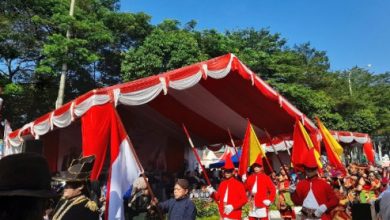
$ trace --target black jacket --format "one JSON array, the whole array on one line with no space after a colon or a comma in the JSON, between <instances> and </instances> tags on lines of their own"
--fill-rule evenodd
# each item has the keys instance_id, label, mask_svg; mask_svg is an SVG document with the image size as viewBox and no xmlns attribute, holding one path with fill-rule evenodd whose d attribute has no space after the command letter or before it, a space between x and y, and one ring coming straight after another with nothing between
<instances>
[{"instance_id":1,"label":"black jacket","mask_svg":"<svg viewBox=\"0 0 390 220\"><path fill-rule=\"evenodd\" d=\"M78 219L87 220L97 220L99 219L99 215L98 208L95 202L92 201L86 197L82 195L68 200L66 199L61 199L58 203L53 213L54 213L53 216L52 220L74 220Z\"/></svg>"}]
</instances>

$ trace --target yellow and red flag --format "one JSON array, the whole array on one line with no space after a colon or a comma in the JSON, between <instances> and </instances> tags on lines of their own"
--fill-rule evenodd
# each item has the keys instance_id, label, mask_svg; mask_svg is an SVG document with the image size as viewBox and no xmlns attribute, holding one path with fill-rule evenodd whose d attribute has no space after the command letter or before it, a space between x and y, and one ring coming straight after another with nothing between
<instances>
[{"instance_id":1,"label":"yellow and red flag","mask_svg":"<svg viewBox=\"0 0 390 220\"><path fill-rule=\"evenodd\" d=\"M322 168L322 164L320 160L320 154L316 148L315 148L313 143L309 135L306 130L302 124L299 120L297 120L294 127L293 140L294 144L292 150L291 161L294 167L300 167L304 165L306 160L308 159L307 156L310 150L313 149L315 159L319 168Z\"/></svg>"},{"instance_id":2,"label":"yellow and red flag","mask_svg":"<svg viewBox=\"0 0 390 220\"><path fill-rule=\"evenodd\" d=\"M320 120L316 117L317 123L322 136L322 139L324 143L328 159L330 164L334 166L337 169L343 172L345 172L345 168L341 160L343 152L343 148L341 146L331 134L328 129L324 126Z\"/></svg>"},{"instance_id":3,"label":"yellow and red flag","mask_svg":"<svg viewBox=\"0 0 390 220\"><path fill-rule=\"evenodd\" d=\"M248 119L248 121L247 128L243 142L242 149L242 153L240 158L239 167L239 175L241 175L246 174L247 170L247 168L253 164L256 160L259 154L262 158L266 157L265 153L263 150L254 130L251 124Z\"/></svg>"}]
</instances>

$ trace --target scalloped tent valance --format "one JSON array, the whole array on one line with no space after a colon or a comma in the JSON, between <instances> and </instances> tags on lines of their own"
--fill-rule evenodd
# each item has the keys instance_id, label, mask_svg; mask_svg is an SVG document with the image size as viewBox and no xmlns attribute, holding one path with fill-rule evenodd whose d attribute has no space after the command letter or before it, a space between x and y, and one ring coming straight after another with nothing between
<instances>
[{"instance_id":1,"label":"scalloped tent valance","mask_svg":"<svg viewBox=\"0 0 390 220\"><path fill-rule=\"evenodd\" d=\"M268 142L264 129L268 131L272 137L277 137L292 134L295 121L300 120L310 132L317 130L312 121L249 69L236 57L232 53L171 71L133 81L104 88L93 90L84 94L64 105L60 108L46 114L16 130L8 135L6 144L10 147L20 146L25 139L43 139L46 157L53 158L51 166L53 170L60 169L65 162L64 157L70 153L70 149L75 147L81 149L82 138L81 131L82 118L91 108L108 104L115 105L130 137L143 164L157 163L153 158L166 158L165 163L169 170L170 162L178 158L169 158L174 154L185 154L182 147L189 145L181 128L182 122L186 125L197 147L208 146L218 143L226 143L230 140L226 129L230 129L234 140L243 139L248 118L250 119L258 136L263 143ZM164 165L158 164L156 166L164 167Z\"/></svg>"}]
</instances>

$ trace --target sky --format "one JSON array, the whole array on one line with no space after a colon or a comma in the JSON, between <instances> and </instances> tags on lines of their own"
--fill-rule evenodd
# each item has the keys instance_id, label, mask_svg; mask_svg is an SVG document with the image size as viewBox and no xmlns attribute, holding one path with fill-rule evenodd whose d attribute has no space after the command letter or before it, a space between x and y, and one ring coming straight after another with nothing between
<instances>
[{"instance_id":1,"label":"sky","mask_svg":"<svg viewBox=\"0 0 390 220\"><path fill-rule=\"evenodd\" d=\"M152 17L151 24L157 24L168 18L178 20L183 24L193 19L197 21L197 30L214 29L221 31L253 28L257 29L268 28L273 33L280 33L282 37L287 39L289 46L310 42L311 46L319 50L326 51L331 63L331 70L345 70L356 66L364 68L374 73L382 73L390 70L390 1L385 0L252 0L147 0L121 0L121 12L144 12Z\"/></svg>"}]
</instances>

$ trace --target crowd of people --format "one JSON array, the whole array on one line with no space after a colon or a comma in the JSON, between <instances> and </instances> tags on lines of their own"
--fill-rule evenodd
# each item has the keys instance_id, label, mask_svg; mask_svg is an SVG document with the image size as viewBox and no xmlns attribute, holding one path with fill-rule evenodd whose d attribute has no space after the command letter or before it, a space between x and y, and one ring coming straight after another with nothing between
<instances>
[{"instance_id":1,"label":"crowd of people","mask_svg":"<svg viewBox=\"0 0 390 220\"><path fill-rule=\"evenodd\" d=\"M239 175L236 168L228 156L223 169L209 169L207 173L210 178L210 186L200 172L192 172L154 175L150 173L140 176L133 184L123 198L125 210L125 219L162 219L165 215L169 220L182 219L196 219L197 209L193 200L198 199L216 203L218 208L221 219L242 219L244 205L249 206L248 218L252 220L259 219L263 220L270 219L270 209L279 211L281 219L287 219L320 219L324 220L331 219L372 219L376 212L381 220L390 219L390 189L388 189L389 177L388 169L375 166L352 163L348 165L346 170L337 170L328 165L320 166L315 158L313 153L300 168L284 165L280 168L278 173L273 172L268 174L264 171L263 160L260 156L252 164L249 172ZM105 198L106 190L104 184L95 185L88 180L94 163L94 156L85 157L73 161L67 171L60 173L53 178L50 173L46 160L42 156L31 153L23 153L5 157L0 160L0 220L17 220L24 219L29 220L46 219L59 220L78 219L93 220L104 219Z\"/></svg>"}]
</instances>

